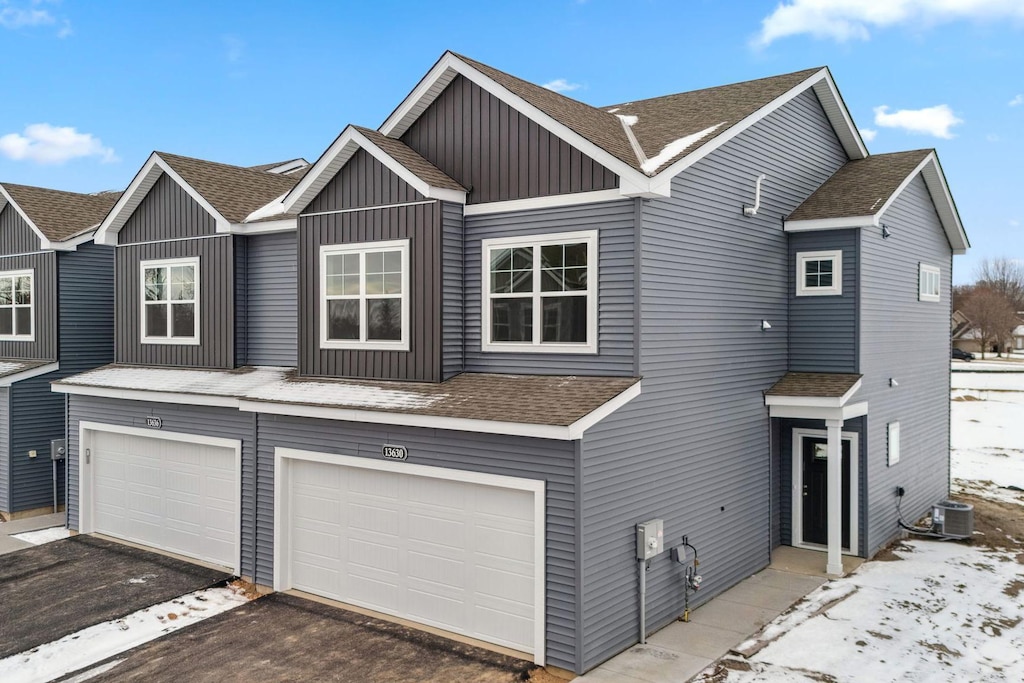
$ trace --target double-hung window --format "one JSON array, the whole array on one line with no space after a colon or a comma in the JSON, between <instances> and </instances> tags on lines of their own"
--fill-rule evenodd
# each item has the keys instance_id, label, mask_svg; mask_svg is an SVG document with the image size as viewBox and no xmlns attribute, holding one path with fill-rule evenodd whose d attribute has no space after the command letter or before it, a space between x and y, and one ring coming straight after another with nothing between
<instances>
[{"instance_id":1,"label":"double-hung window","mask_svg":"<svg viewBox=\"0 0 1024 683\"><path fill-rule=\"evenodd\" d=\"M940 268L922 263L919 266L919 301L940 301Z\"/></svg>"},{"instance_id":2,"label":"double-hung window","mask_svg":"<svg viewBox=\"0 0 1024 683\"><path fill-rule=\"evenodd\" d=\"M320 255L321 348L409 351L409 239L369 243L321 246Z\"/></svg>"},{"instance_id":3,"label":"double-hung window","mask_svg":"<svg viewBox=\"0 0 1024 683\"><path fill-rule=\"evenodd\" d=\"M141 266L142 318L142 342L165 344L199 344L199 276L200 272L199 257L157 261L142 261Z\"/></svg>"},{"instance_id":4,"label":"double-hung window","mask_svg":"<svg viewBox=\"0 0 1024 683\"><path fill-rule=\"evenodd\" d=\"M34 280L32 270L0 273L0 340L23 341L33 341L34 321L33 305L34 293L33 286Z\"/></svg>"},{"instance_id":5,"label":"double-hung window","mask_svg":"<svg viewBox=\"0 0 1024 683\"><path fill-rule=\"evenodd\" d=\"M489 239L482 241L483 291L483 309L482 350L489 351L581 353L597 353L597 231L587 231L528 237Z\"/></svg>"},{"instance_id":6,"label":"double-hung window","mask_svg":"<svg viewBox=\"0 0 1024 683\"><path fill-rule=\"evenodd\" d=\"M834 251L802 252L797 253L796 296L815 296L842 295L842 253L839 249Z\"/></svg>"}]
</instances>

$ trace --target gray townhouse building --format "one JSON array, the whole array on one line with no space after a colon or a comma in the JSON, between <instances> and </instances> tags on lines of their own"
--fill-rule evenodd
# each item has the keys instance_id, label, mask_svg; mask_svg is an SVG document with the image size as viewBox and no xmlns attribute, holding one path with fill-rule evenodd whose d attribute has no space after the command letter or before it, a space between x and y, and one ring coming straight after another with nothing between
<instances>
[{"instance_id":1,"label":"gray townhouse building","mask_svg":"<svg viewBox=\"0 0 1024 683\"><path fill-rule=\"evenodd\" d=\"M898 534L895 487L905 487L904 512L918 514L948 493L950 288L952 256L969 245L934 150L870 156L826 67L597 109L448 51L377 130L349 125L316 162L246 169L155 152L102 223L96 241L116 248L115 363L53 383L69 400L69 525L224 567L273 590L296 590L416 622L581 674L639 640L637 523L663 519L666 549L687 538L700 551L704 601L764 567L780 544L820 550L823 570L842 572L841 555L870 556ZM683 568L664 551L639 567L646 577L646 631L662 626L683 612Z\"/></svg>"}]
</instances>

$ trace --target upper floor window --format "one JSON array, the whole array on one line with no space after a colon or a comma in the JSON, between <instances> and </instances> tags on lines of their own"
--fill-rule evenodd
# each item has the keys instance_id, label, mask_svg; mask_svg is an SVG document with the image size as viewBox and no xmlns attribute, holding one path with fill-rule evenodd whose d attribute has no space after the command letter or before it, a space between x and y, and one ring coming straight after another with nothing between
<instances>
[{"instance_id":1,"label":"upper floor window","mask_svg":"<svg viewBox=\"0 0 1024 683\"><path fill-rule=\"evenodd\" d=\"M373 350L409 351L409 240L392 241L343 245L326 245L321 247L320 258L321 347Z\"/></svg>"},{"instance_id":2,"label":"upper floor window","mask_svg":"<svg viewBox=\"0 0 1024 683\"><path fill-rule=\"evenodd\" d=\"M940 269L934 266L923 264L919 264L919 300L924 301L940 301Z\"/></svg>"},{"instance_id":3,"label":"upper floor window","mask_svg":"<svg viewBox=\"0 0 1024 683\"><path fill-rule=\"evenodd\" d=\"M586 231L530 237L490 239L482 241L483 282L482 348L486 351L597 353L597 231Z\"/></svg>"},{"instance_id":4,"label":"upper floor window","mask_svg":"<svg viewBox=\"0 0 1024 683\"><path fill-rule=\"evenodd\" d=\"M838 295L842 294L842 252L839 250L814 252L801 252L797 254L796 296L811 296Z\"/></svg>"},{"instance_id":5,"label":"upper floor window","mask_svg":"<svg viewBox=\"0 0 1024 683\"><path fill-rule=\"evenodd\" d=\"M33 271L24 271L0 273L0 340L33 341L33 325L34 321L33 304L34 293L33 286Z\"/></svg>"},{"instance_id":6,"label":"upper floor window","mask_svg":"<svg viewBox=\"0 0 1024 683\"><path fill-rule=\"evenodd\" d=\"M199 259L194 257L157 261L142 261L141 266L142 312L142 342L168 344L199 344Z\"/></svg>"}]
</instances>

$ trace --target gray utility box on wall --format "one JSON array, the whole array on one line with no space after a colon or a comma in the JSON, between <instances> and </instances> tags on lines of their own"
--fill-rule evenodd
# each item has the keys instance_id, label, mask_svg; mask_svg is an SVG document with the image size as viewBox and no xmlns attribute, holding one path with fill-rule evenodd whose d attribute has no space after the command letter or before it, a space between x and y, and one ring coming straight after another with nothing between
<instances>
[{"instance_id":1,"label":"gray utility box on wall","mask_svg":"<svg viewBox=\"0 0 1024 683\"><path fill-rule=\"evenodd\" d=\"M951 538L970 538L973 534L974 527L973 522L973 505L946 500L934 505L932 516L933 525L936 533Z\"/></svg>"},{"instance_id":2,"label":"gray utility box on wall","mask_svg":"<svg viewBox=\"0 0 1024 683\"><path fill-rule=\"evenodd\" d=\"M64 460L66 457L66 439L58 439L56 440L51 440L51 447L50 451L52 460Z\"/></svg>"},{"instance_id":3,"label":"gray utility box on wall","mask_svg":"<svg viewBox=\"0 0 1024 683\"><path fill-rule=\"evenodd\" d=\"M637 558L640 560L648 560L663 552L663 522L660 518L637 524Z\"/></svg>"}]
</instances>

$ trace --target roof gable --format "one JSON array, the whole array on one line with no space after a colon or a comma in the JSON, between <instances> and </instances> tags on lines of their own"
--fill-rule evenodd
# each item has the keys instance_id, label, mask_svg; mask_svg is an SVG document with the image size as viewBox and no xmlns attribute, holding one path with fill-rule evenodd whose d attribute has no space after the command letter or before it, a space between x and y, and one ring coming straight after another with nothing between
<instances>
[{"instance_id":1,"label":"roof gable","mask_svg":"<svg viewBox=\"0 0 1024 683\"><path fill-rule=\"evenodd\" d=\"M425 197L464 204L466 200L466 189L439 169L399 140L387 137L370 129L349 125L338 137L296 186L277 206L280 214L290 214L303 210L338 173L359 149L363 149Z\"/></svg>"},{"instance_id":2,"label":"roof gable","mask_svg":"<svg viewBox=\"0 0 1024 683\"><path fill-rule=\"evenodd\" d=\"M8 205L15 210L39 240L40 249L73 250L78 244L92 238L92 232L121 195L117 192L103 192L95 194L84 194L6 183L0 185L0 212Z\"/></svg>"},{"instance_id":3,"label":"roof gable","mask_svg":"<svg viewBox=\"0 0 1024 683\"><path fill-rule=\"evenodd\" d=\"M926 185L945 233L955 254L963 254L970 245L934 149L925 149L877 155L849 161L824 183L785 220L786 231L806 231L871 226L879 226L883 215L909 184L920 174Z\"/></svg>"}]
</instances>

